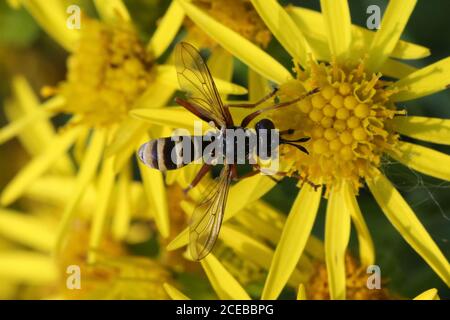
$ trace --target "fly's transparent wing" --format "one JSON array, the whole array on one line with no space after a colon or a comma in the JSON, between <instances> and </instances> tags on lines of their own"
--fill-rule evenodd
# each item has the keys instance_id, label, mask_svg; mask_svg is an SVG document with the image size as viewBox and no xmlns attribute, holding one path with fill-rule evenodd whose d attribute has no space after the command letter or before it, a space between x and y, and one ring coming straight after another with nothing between
<instances>
[{"instance_id":1,"label":"fly's transparent wing","mask_svg":"<svg viewBox=\"0 0 450 320\"><path fill-rule=\"evenodd\" d=\"M223 217L231 181L231 171L230 166L225 165L221 172L219 177L213 182L213 186L208 189L205 196L201 202L196 208L191 219L189 249L194 260L202 260L212 249L217 239L221 225Z\"/></svg>"},{"instance_id":2,"label":"fly's transparent wing","mask_svg":"<svg viewBox=\"0 0 450 320\"><path fill-rule=\"evenodd\" d=\"M225 109L209 70L206 64L197 49L188 43L182 42L177 45L175 52L175 62L179 84L182 90L188 93L188 100L198 108L199 108L201 113L206 114L215 121L218 125L222 127L226 125L230 119L228 113Z\"/></svg>"}]
</instances>

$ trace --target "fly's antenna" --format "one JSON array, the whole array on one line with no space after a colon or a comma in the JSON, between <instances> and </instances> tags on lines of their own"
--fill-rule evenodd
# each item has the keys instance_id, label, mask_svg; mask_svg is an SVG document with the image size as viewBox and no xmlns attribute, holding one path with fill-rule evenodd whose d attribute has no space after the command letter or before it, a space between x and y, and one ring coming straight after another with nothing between
<instances>
[{"instance_id":1,"label":"fly's antenna","mask_svg":"<svg viewBox=\"0 0 450 320\"><path fill-rule=\"evenodd\" d=\"M309 154L308 150L304 147L296 143L302 143L306 142L310 140L310 137L304 137L294 140L289 140L282 138L280 140L280 144L286 144L292 146L305 153L305 154Z\"/></svg>"},{"instance_id":2,"label":"fly's antenna","mask_svg":"<svg viewBox=\"0 0 450 320\"><path fill-rule=\"evenodd\" d=\"M290 142L294 143L296 142L303 143L308 141L312 138L308 137L304 137L294 140L281 139L282 142Z\"/></svg>"},{"instance_id":3,"label":"fly's antenna","mask_svg":"<svg viewBox=\"0 0 450 320\"><path fill-rule=\"evenodd\" d=\"M282 142L282 144L285 144L290 145L305 153L309 155L309 154L308 150L304 147L303 146L288 142Z\"/></svg>"}]
</instances>

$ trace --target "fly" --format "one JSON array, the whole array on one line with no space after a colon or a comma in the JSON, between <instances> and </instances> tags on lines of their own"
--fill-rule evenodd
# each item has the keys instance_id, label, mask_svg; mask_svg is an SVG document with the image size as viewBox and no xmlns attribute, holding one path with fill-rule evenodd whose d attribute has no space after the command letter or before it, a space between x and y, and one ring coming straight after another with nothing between
<instances>
[{"instance_id":1,"label":"fly","mask_svg":"<svg viewBox=\"0 0 450 320\"><path fill-rule=\"evenodd\" d=\"M263 131L270 134L265 139L270 142L273 138L270 133L276 128L270 119L262 119L257 122L254 129L247 128L251 121L264 112L285 107L319 91L316 89L312 90L293 100L276 104L272 106L260 109L246 116L238 126L235 125L228 107L254 108L276 95L277 88L254 104L246 104L226 105L222 102L210 72L205 62L196 48L185 42L180 42L175 49L175 62L180 88L189 94L187 100L176 97L175 101L202 120L213 124L219 131L217 137L224 143L219 149L226 155L230 144L225 144L227 130L241 131L249 136L255 135L256 140L260 140ZM194 260L201 260L211 251L217 239L222 222L231 181L242 177L238 177L236 158L230 159L225 157L220 175L215 179L213 185L206 192L202 200L196 207L191 219L189 234L189 250ZM193 146L199 148L203 152L189 155L187 159L179 144L182 139L174 139L174 137L168 137L151 140L140 147L138 154L141 161L151 168L163 171L177 169L197 159L203 155L209 145L204 143L204 137L194 137L177 137L181 138L188 138ZM246 177L257 174L261 170L257 164L252 163L252 151L248 145L240 146L237 141L232 141L231 146L236 150L240 147L245 147L244 162L252 165L253 169ZM196 186L210 170L214 163L207 162L203 165L189 186L186 191ZM279 143L292 145L303 152L308 153L305 147L298 144L308 141L308 136L295 140L279 139ZM268 143L265 155L262 155L260 146L255 149L256 157L270 158L275 150L271 150ZM305 181L315 188L319 187L307 180ZM280 177L287 174L282 172L276 172ZM210 154L206 156L217 158L217 154ZM291 129L279 133L292 133Z\"/></svg>"}]
</instances>

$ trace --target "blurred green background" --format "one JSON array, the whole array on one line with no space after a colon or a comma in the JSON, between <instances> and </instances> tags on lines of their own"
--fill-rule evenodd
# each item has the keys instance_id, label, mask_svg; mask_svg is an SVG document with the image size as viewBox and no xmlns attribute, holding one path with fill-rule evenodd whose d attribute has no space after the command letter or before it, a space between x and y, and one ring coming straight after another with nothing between
<instances>
[{"instance_id":1,"label":"blurred green background","mask_svg":"<svg viewBox=\"0 0 450 320\"><path fill-rule=\"evenodd\" d=\"M0 105L9 96L11 75L22 74L30 81L37 93L43 85L52 85L64 79L67 54L52 40L39 27L25 10L14 10L8 7L5 1L0 1ZM441 298L450 298L450 291L428 266L406 243L388 221L376 204L369 192L361 190L359 202L375 242L378 263L389 287L395 292L406 297L412 297L427 289L434 287L438 288ZM446 257L450 258L450 184L423 176L386 158L385 172L403 194ZM432 56L418 61L411 61L412 65L419 67L430 64L448 56L450 51L450 25L447 20L450 9L450 1L440 0L419 1L402 38L425 46L431 49ZM150 35L155 28L157 19L162 15L170 2L169 0L124 0L144 39ZM432 117L450 118L450 90L398 106L405 107L410 115L420 115ZM0 146L0 189L6 184L26 161L26 156L16 140ZM294 181L285 180L264 198L275 206L287 214L297 192ZM382 0L350 0L352 22L365 27L367 17L366 10L369 5L378 4L384 13L388 1ZM272 40L267 51L288 67L291 63L290 58L276 41ZM284 4L292 4L319 10L319 0L298 0L296 1L280 1ZM314 228L314 233L322 238L324 227L324 207L323 204ZM234 79L237 83L245 85L245 67L237 61ZM95 15L91 1L66 1L78 4L90 15ZM350 246L353 253L357 255L357 243L353 232ZM432 144L431 146L450 155L450 148ZM6 123L3 111L0 111L0 126Z\"/></svg>"}]
</instances>

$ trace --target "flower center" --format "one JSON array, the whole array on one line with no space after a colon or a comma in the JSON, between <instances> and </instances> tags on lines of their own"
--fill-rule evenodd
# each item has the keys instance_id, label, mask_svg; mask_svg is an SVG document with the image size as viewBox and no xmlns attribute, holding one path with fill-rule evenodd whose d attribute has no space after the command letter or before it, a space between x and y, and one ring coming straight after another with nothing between
<instances>
[{"instance_id":1,"label":"flower center","mask_svg":"<svg viewBox=\"0 0 450 320\"><path fill-rule=\"evenodd\" d=\"M367 287L367 276L366 269L358 264L358 262L351 256L347 254L345 262L347 273L346 281L347 299L352 300L385 300L398 298L386 288L384 284L383 284L381 289L372 290ZM330 299L329 292L328 278L326 266L323 262L317 262L315 265L315 274L312 275L306 284L307 298L314 300L323 300ZM384 278L380 281L384 282Z\"/></svg>"},{"instance_id":2,"label":"flower center","mask_svg":"<svg viewBox=\"0 0 450 320\"><path fill-rule=\"evenodd\" d=\"M80 268L81 276L81 290L75 290L68 288L65 280L60 283L62 292L66 298L74 299L167 299L168 297L163 287L164 282L173 282L169 269L158 261L147 258L128 255L125 246L109 237L105 237L98 251L98 257L95 264L88 264L87 259L90 227L88 223L82 220L78 220L68 234L67 241L64 249L58 257L57 262L61 271L61 279L66 279L68 266L75 265Z\"/></svg>"},{"instance_id":3,"label":"flower center","mask_svg":"<svg viewBox=\"0 0 450 320\"><path fill-rule=\"evenodd\" d=\"M292 106L282 110L273 112L272 116L276 126L281 129L294 129L295 133L290 138L305 136L311 137L310 141L304 144L310 154L305 155L292 146L284 145L281 150L282 159L292 164L291 171L298 171L313 181L321 182L329 186L340 179L350 179L356 189L360 186L360 179L371 175L372 168L380 166L382 156L384 151L393 147L399 137L391 127L388 120L393 118L397 114L404 114L403 110L398 112L390 98L398 89L388 87L391 83L380 80L381 74L373 74L365 72L363 61L355 68L350 68L339 66L335 63L328 64L311 62L311 68L306 71L296 68L297 78L280 86L279 94L280 99L284 101L298 97L299 93L318 87L320 92L302 100Z\"/></svg>"},{"instance_id":4,"label":"flower center","mask_svg":"<svg viewBox=\"0 0 450 320\"><path fill-rule=\"evenodd\" d=\"M194 4L205 11L215 19L254 43L264 48L266 48L271 39L271 34L255 10L251 3L247 0L194 0L193 3ZM192 22L188 20L185 25L188 27L190 36L198 40L205 46L212 47L218 45L209 38L196 26Z\"/></svg>"},{"instance_id":5,"label":"flower center","mask_svg":"<svg viewBox=\"0 0 450 320\"><path fill-rule=\"evenodd\" d=\"M136 100L143 92L153 77L151 70L153 63L152 57L139 40L135 30L129 25L123 23L112 26L104 24L94 20L85 19L81 33L81 37L77 47L68 60L68 73L67 80L60 85L59 91L66 98L67 102L62 111L74 114L81 115L81 122L91 125L109 125L121 121L127 114Z\"/></svg>"}]
</instances>

